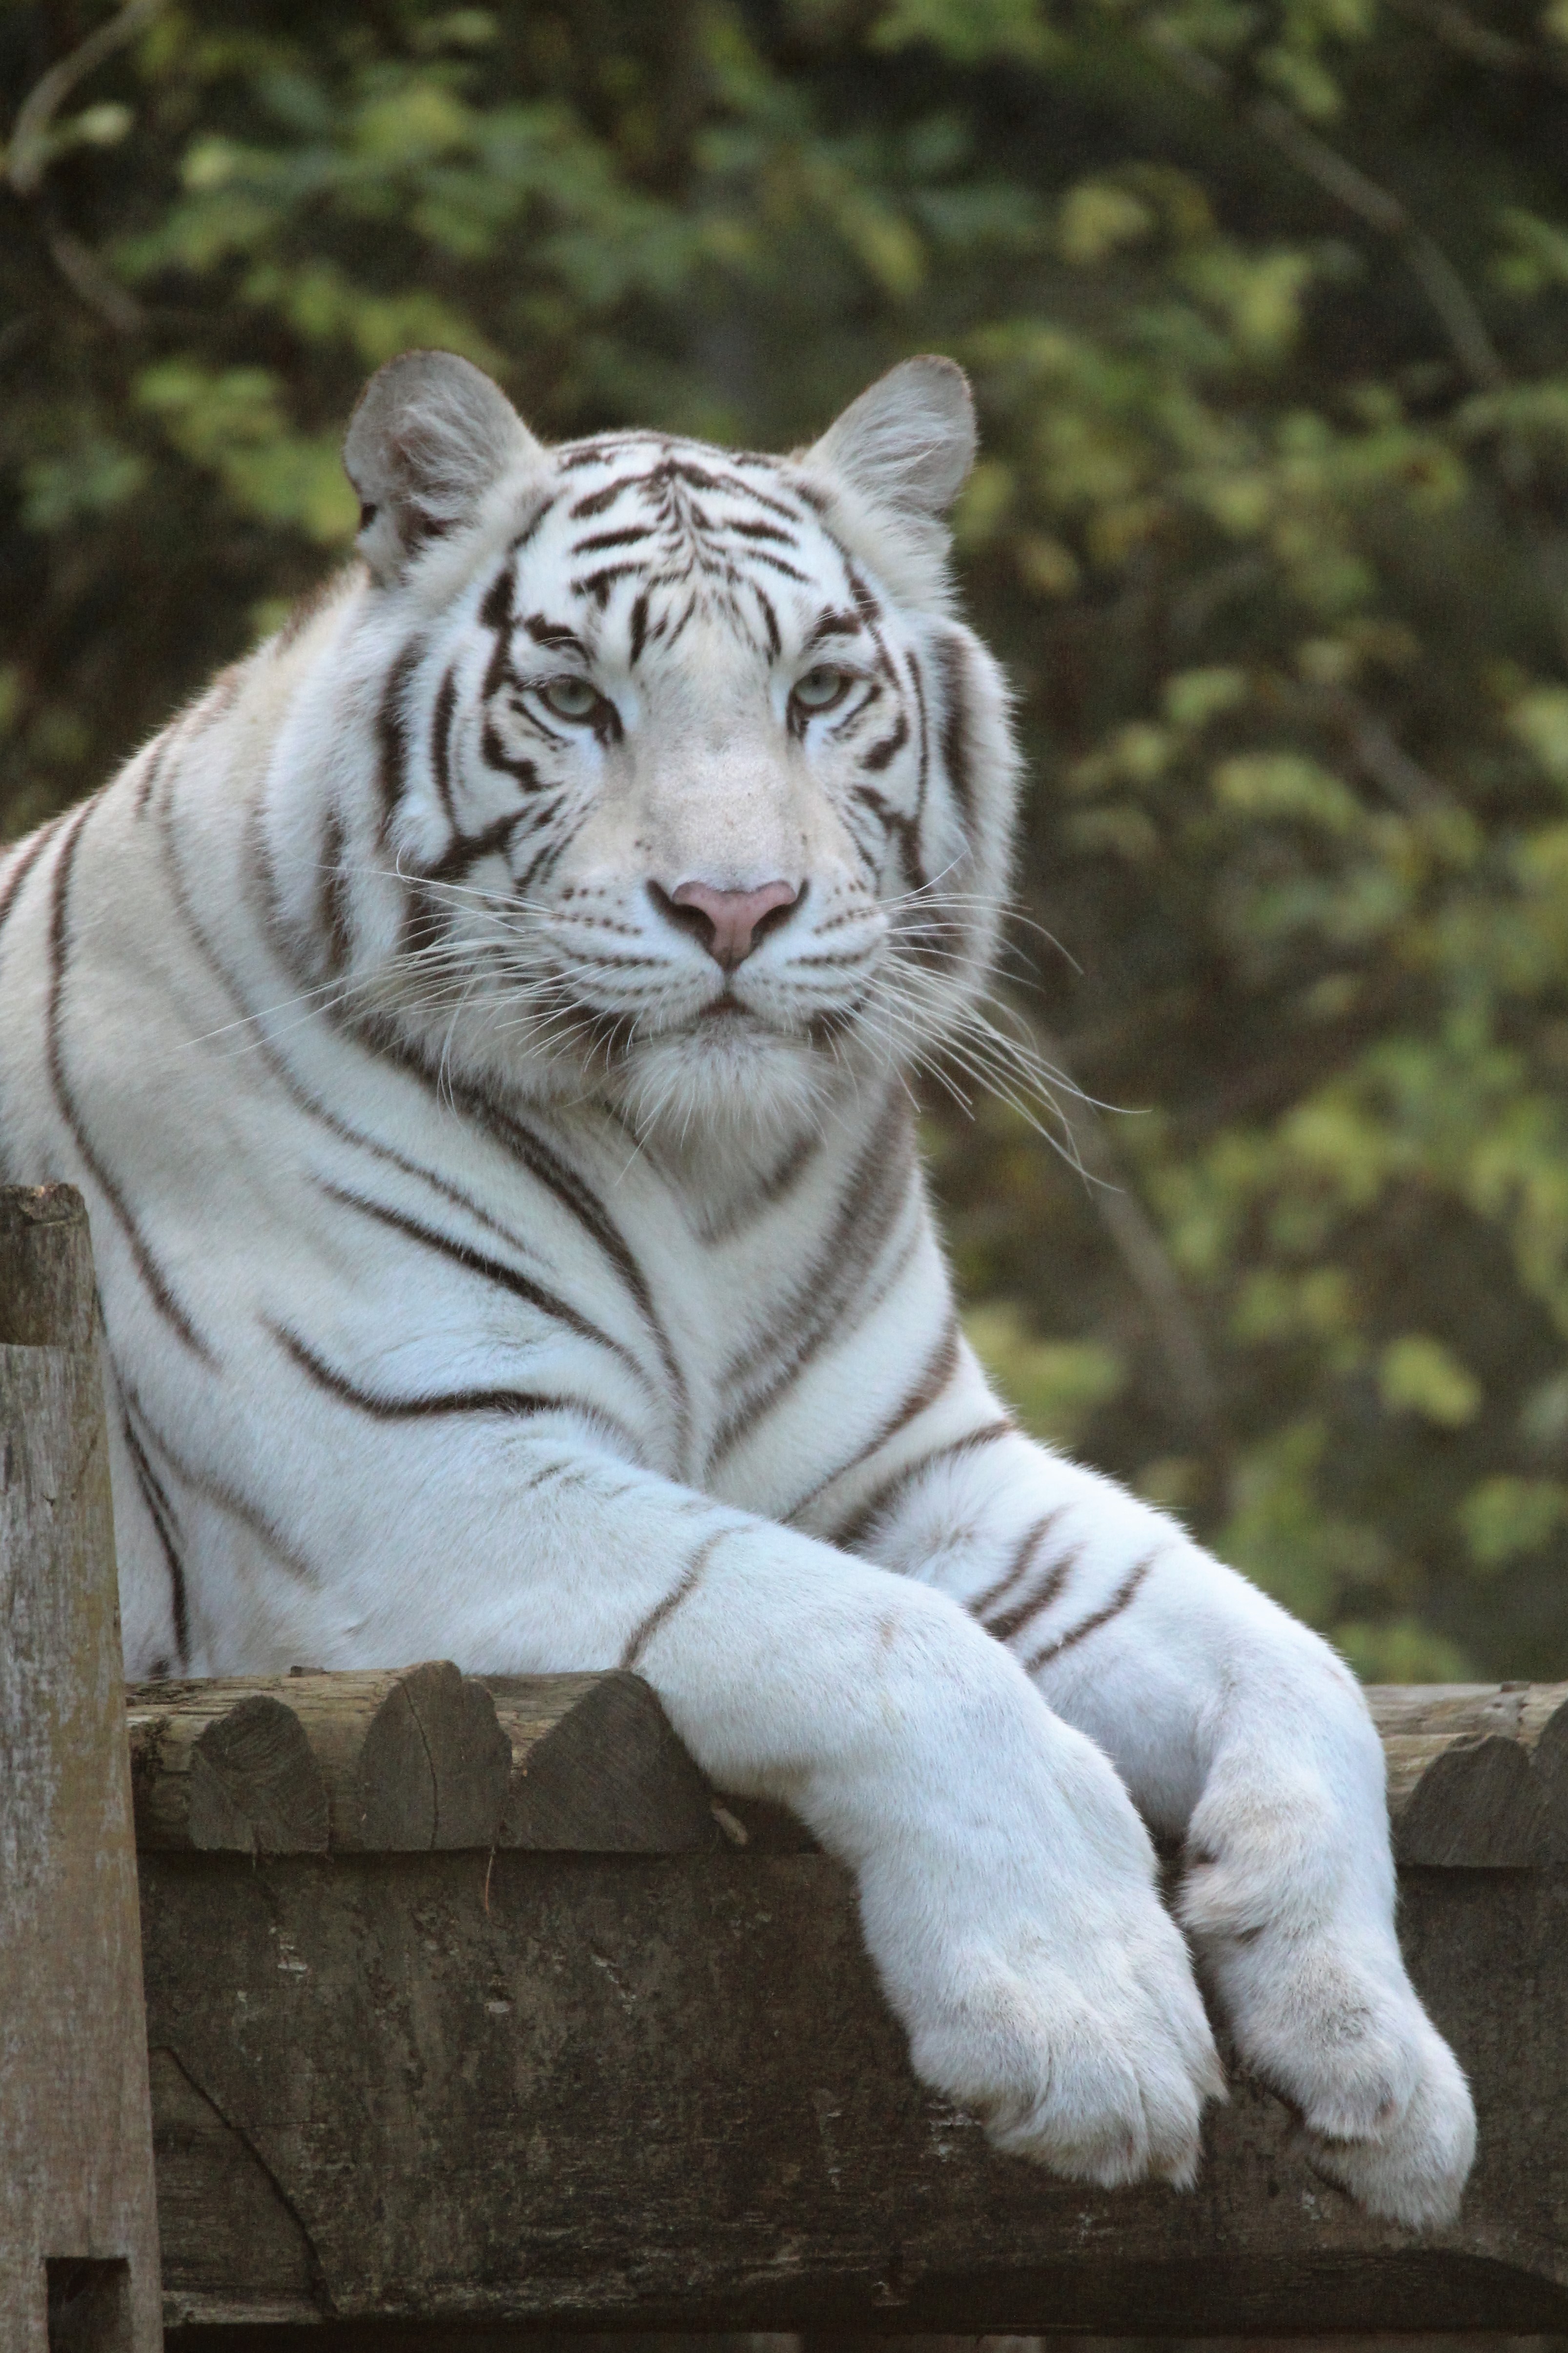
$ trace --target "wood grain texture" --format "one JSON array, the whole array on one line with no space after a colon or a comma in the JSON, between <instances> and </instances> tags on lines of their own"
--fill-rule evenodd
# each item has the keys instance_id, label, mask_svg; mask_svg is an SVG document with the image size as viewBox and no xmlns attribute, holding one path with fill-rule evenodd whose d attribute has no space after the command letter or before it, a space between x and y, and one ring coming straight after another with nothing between
<instances>
[{"instance_id":1,"label":"wood grain texture","mask_svg":"<svg viewBox=\"0 0 1568 2353\"><path fill-rule=\"evenodd\" d=\"M339 1843L340 1799L324 1855L159 1845L142 1857L170 2345L183 2353L523 2348L538 2328L1034 2331L1211 2336L1338 2329L1568 2331L1568 1875L1552 1858L1568 1733L1563 1687L1377 1692L1404 1864L1401 1926L1415 1979L1471 2074L1482 2119L1482 2158L1459 2225L1434 2240L1371 2221L1310 2169L1284 2109L1246 2079L1212 2120L1199 2190L1086 2191L990 2153L972 2121L921 2094L864 1957L850 1882L785 1816L709 1791L636 1677L477 1678L509 1753L498 1828L489 1843L371 1851L364 1811ZM399 1678L279 1678L267 1692L291 1708L329 1786Z\"/></svg>"},{"instance_id":2,"label":"wood grain texture","mask_svg":"<svg viewBox=\"0 0 1568 2353\"><path fill-rule=\"evenodd\" d=\"M1401 1921L1415 1978L1472 2075L1481 2118L1481 2160L1459 2224L1432 2240L1369 2220L1311 2172L1283 2107L1246 2079L1210 2121L1198 2189L1089 2190L990 2152L973 2122L921 2094L864 1957L851 1884L827 1856L735 1851L654 1855L521 1852L248 1859L162 1852L143 1857L151 2037L244 2148L159 2107L160 2152L184 2133L180 2204L163 2204L170 2353L217 2353L243 2324L293 2310L299 2353L516 2345L530 2327L989 2330L1218 2336L1351 2329L1568 2331L1568 1891L1558 1872L1409 1871ZM215 2277L214 2240L243 2230L240 2184L268 2180L267 2243L232 2280Z\"/></svg>"},{"instance_id":3,"label":"wood grain texture","mask_svg":"<svg viewBox=\"0 0 1568 2353\"><path fill-rule=\"evenodd\" d=\"M275 1694L241 1683L216 1682L201 1683L160 1683L129 1687L127 1700L136 1838L141 1848L189 1848L198 1852L325 1852L328 1845L329 1804L326 1779L297 1713Z\"/></svg>"},{"instance_id":4,"label":"wood grain texture","mask_svg":"<svg viewBox=\"0 0 1568 2353\"><path fill-rule=\"evenodd\" d=\"M1534 1868L1568 1847L1568 1684L1375 1686L1367 1694L1384 1745L1396 1859L1406 1866L1500 1870Z\"/></svg>"},{"instance_id":5,"label":"wood grain texture","mask_svg":"<svg viewBox=\"0 0 1568 2353\"><path fill-rule=\"evenodd\" d=\"M706 1781L678 1741L651 1688L634 1673L621 1672L483 1678L510 1748L510 1774L498 1842L502 1848L609 1852L674 1852L718 1849L723 1842Z\"/></svg>"},{"instance_id":6,"label":"wood grain texture","mask_svg":"<svg viewBox=\"0 0 1568 2353\"><path fill-rule=\"evenodd\" d=\"M159 2282L141 1955L108 1460L86 1215L79 1196L65 1187L0 1194L0 2342L9 2353L37 2353L68 2340L84 2353L152 2353L159 2339Z\"/></svg>"},{"instance_id":7,"label":"wood grain texture","mask_svg":"<svg viewBox=\"0 0 1568 2353\"><path fill-rule=\"evenodd\" d=\"M710 1791L679 1743L647 1684L626 1672L468 1677L437 1661L409 1670L140 1684L127 1693L138 1841L144 1848L258 1853L429 1852L473 1847L606 1853L813 1850L808 1832L782 1810ZM1518 1870L1568 1853L1568 1684L1380 1688L1368 1694L1388 1757L1390 1810L1398 1858L1411 1867Z\"/></svg>"}]
</instances>

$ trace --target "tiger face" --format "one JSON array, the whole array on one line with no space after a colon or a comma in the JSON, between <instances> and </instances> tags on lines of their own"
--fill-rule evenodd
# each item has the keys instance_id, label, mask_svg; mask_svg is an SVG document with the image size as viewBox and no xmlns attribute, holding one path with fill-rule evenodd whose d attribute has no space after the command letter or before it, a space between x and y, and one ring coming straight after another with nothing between
<instances>
[{"instance_id":1,"label":"tiger face","mask_svg":"<svg viewBox=\"0 0 1568 2353\"><path fill-rule=\"evenodd\" d=\"M822 1115L835 1090L927 1057L966 1015L989 969L1008 853L1015 765L996 666L950 611L941 515L969 470L974 438L966 385L949 361L909 362L863 396L815 448L784 459L637 432L544 449L479 371L445 355L409 354L374 379L353 424L344 455L364 508L361 542L371 576L342 649L349 674L383 681L374 719L376 839L329 842L313 931L326 967L351 979L357 1000L450 1064L536 1099L598 1095L644 1132L726 1129L773 1135Z\"/></svg>"}]
</instances>

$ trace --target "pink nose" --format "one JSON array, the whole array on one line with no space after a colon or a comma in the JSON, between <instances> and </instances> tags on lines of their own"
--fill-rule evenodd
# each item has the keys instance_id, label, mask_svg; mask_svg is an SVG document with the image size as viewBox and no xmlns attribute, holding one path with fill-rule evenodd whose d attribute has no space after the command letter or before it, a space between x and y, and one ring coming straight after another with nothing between
<instances>
[{"instance_id":1,"label":"pink nose","mask_svg":"<svg viewBox=\"0 0 1568 2353\"><path fill-rule=\"evenodd\" d=\"M757 932L769 913L792 906L800 895L795 886L780 879L749 891L723 891L692 880L680 884L668 895L671 906L690 912L694 928L700 923L706 950L725 971L733 970L752 953Z\"/></svg>"}]
</instances>

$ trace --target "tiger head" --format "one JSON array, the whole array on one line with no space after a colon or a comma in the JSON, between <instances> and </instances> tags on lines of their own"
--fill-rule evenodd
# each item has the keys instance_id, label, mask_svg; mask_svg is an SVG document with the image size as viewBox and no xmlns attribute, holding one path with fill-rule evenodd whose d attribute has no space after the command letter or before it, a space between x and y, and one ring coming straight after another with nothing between
<instances>
[{"instance_id":1,"label":"tiger head","mask_svg":"<svg viewBox=\"0 0 1568 2353\"><path fill-rule=\"evenodd\" d=\"M384 366L364 393L345 441L345 466L362 501L363 577L333 628L335 654L303 694L281 767L318 797L315 826L282 808L270 848L300 951L379 1023L393 1022L425 1052L526 1097L606 1099L640 1130L780 1134L824 1115L835 1091L930 1059L971 1015L992 965L1009 852L1016 765L998 668L952 611L943 516L973 460L973 413L962 371L942 357L907 361L863 394L814 446L782 459L647 432L616 432L547 448L479 369L450 354L414 353ZM358 714L359 790L340 739ZM328 781L308 744L334 741Z\"/></svg>"}]
</instances>

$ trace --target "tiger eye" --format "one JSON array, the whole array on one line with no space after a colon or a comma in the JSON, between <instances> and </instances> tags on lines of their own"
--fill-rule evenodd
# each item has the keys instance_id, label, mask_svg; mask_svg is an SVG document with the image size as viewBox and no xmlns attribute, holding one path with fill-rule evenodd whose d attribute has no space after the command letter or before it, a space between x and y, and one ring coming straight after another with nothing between
<instances>
[{"instance_id":1,"label":"tiger eye","mask_svg":"<svg viewBox=\"0 0 1568 2353\"><path fill-rule=\"evenodd\" d=\"M828 709L840 701L849 686L849 675L833 665L817 665L808 670L795 683L792 699L803 710L815 712Z\"/></svg>"},{"instance_id":2,"label":"tiger eye","mask_svg":"<svg viewBox=\"0 0 1568 2353\"><path fill-rule=\"evenodd\" d=\"M540 697L555 715L573 723L582 723L591 718L604 699L587 681L568 675L549 681L539 688Z\"/></svg>"}]
</instances>

